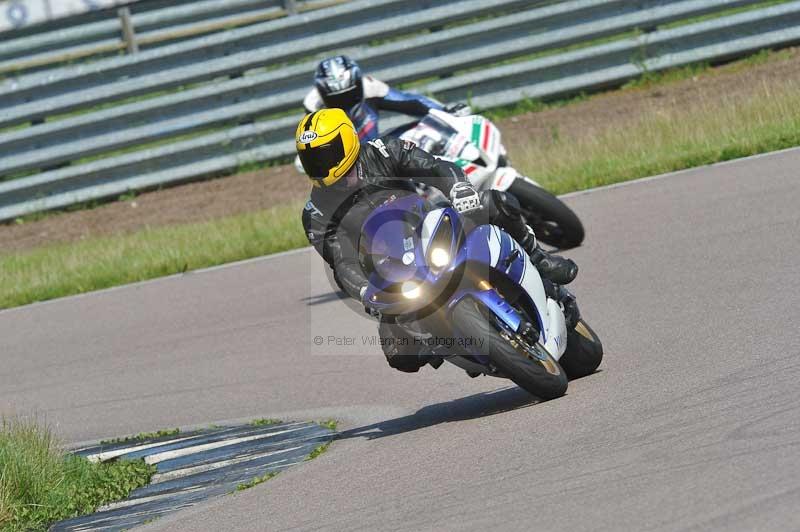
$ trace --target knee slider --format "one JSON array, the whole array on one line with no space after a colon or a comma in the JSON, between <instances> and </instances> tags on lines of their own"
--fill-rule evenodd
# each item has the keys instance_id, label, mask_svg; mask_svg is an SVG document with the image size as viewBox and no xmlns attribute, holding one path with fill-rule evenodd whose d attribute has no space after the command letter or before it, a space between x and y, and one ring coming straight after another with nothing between
<instances>
[{"instance_id":1,"label":"knee slider","mask_svg":"<svg viewBox=\"0 0 800 532\"><path fill-rule=\"evenodd\" d=\"M496 219L499 213L496 200L495 199L493 190L485 190L480 193L480 199L482 207L483 207L482 212L486 219L491 221Z\"/></svg>"},{"instance_id":2,"label":"knee slider","mask_svg":"<svg viewBox=\"0 0 800 532\"><path fill-rule=\"evenodd\" d=\"M510 218L515 219L521 216L521 207L516 197L506 192L497 190L486 190L481 193L481 202L493 220L498 214Z\"/></svg>"},{"instance_id":3,"label":"knee slider","mask_svg":"<svg viewBox=\"0 0 800 532\"><path fill-rule=\"evenodd\" d=\"M492 191L496 193L496 201L498 204L498 209L504 214L512 218L516 218L522 215L521 207L518 200L514 195L504 191Z\"/></svg>"}]
</instances>

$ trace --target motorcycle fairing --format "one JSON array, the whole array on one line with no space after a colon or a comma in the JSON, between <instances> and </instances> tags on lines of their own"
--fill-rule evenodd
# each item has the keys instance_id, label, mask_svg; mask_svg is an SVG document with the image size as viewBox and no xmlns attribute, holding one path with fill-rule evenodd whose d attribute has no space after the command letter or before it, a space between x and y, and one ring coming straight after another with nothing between
<instances>
[{"instance_id":1,"label":"motorcycle fairing","mask_svg":"<svg viewBox=\"0 0 800 532\"><path fill-rule=\"evenodd\" d=\"M519 175L513 168L499 166L500 158L506 155L506 150L502 143L502 136L500 131L491 121L480 115L474 115L462 117L453 116L445 112L432 109L427 116L421 119L415 126L404 129L398 138L411 141L435 155L451 161L462 168L472 185L479 190L494 188L505 191Z\"/></svg>"},{"instance_id":2,"label":"motorcycle fairing","mask_svg":"<svg viewBox=\"0 0 800 532\"><path fill-rule=\"evenodd\" d=\"M375 306L380 311L400 310L409 304L398 294L382 298L378 296L393 284L411 280L424 284L436 284L441 277L458 269L479 266L492 268L522 288L523 296L528 299L529 307L534 309L541 340L547 350L558 360L566 346L566 331L563 313L557 303L546 296L540 275L524 250L508 233L493 225L476 226L458 246L461 225L457 226L450 241L450 253L456 256L443 271L433 272L426 261L427 248L446 218L458 225L459 215L451 208L426 209L426 201L416 195L403 197L378 207L365 223L363 230L364 246L371 255L375 267L365 296L376 295ZM448 301L448 312L464 297L472 297L481 303L514 331L519 331L523 318L495 289L476 286L459 289ZM386 239L380 235L387 230Z\"/></svg>"},{"instance_id":3,"label":"motorcycle fairing","mask_svg":"<svg viewBox=\"0 0 800 532\"><path fill-rule=\"evenodd\" d=\"M467 237L457 259L457 263L478 263L491 267L522 287L524 293L535 310L542 342L547 350L558 360L566 348L566 327L563 313L557 303L546 296L539 272L530 261L528 254L522 248L510 235L498 227L490 225L483 225L475 228ZM483 304L514 331L518 331L523 317L512 307L494 289L484 290L477 287L473 289L464 289L455 294L449 305L450 310L464 297L472 297Z\"/></svg>"}]
</instances>

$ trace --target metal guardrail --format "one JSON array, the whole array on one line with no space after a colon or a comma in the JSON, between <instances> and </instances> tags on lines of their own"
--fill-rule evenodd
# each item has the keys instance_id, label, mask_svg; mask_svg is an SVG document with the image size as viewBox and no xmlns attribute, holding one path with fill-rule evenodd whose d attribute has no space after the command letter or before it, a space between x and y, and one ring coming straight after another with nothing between
<instances>
[{"instance_id":1,"label":"metal guardrail","mask_svg":"<svg viewBox=\"0 0 800 532\"><path fill-rule=\"evenodd\" d=\"M48 0L0 0L0 33L28 26L35 25L80 14L91 11L139 1L137 0L59 0L55 2Z\"/></svg>"},{"instance_id":2,"label":"metal guardrail","mask_svg":"<svg viewBox=\"0 0 800 532\"><path fill-rule=\"evenodd\" d=\"M317 53L345 50L361 62L365 69L392 84L446 75L419 88L447 101L468 99L482 109L530 98L548 98L621 83L644 73L701 61L715 61L744 55L765 48L800 42L800 0L664 29L658 26L755 3L747 0L654 0L638 2L611 0L575 0L554 3L511 0L452 0L409 12L409 3L397 0L359 0L342 5L187 41L136 54L33 74L0 84L0 127L44 119L44 123L0 133L0 176L39 170L38 174L0 182L0 220L144 188L233 171L242 166L287 157L295 150L290 135L300 115L299 104L309 85ZM110 102L194 84L191 88L50 121L52 115L76 112ZM431 28L435 30L384 43L369 42ZM621 38L592 46L592 41L615 36ZM569 51L559 50L586 43L590 45ZM405 120L383 122L385 129ZM263 68L284 61L281 68ZM632 29L645 31L630 37ZM489 65L476 72L470 68Z\"/></svg>"},{"instance_id":3,"label":"metal guardrail","mask_svg":"<svg viewBox=\"0 0 800 532\"><path fill-rule=\"evenodd\" d=\"M152 10L144 10L149 4L138 4L128 10L138 9L130 15L130 27L135 29L135 34L128 36L124 34L125 27L114 13L109 13L103 20L76 26L0 41L0 74L22 72L47 66L52 67L84 58L104 57L118 52L133 44L136 49L150 49L178 41L231 28L250 25L275 19L299 12L309 11L341 3L346 0L225 0L205 0L197 2Z\"/></svg>"}]
</instances>

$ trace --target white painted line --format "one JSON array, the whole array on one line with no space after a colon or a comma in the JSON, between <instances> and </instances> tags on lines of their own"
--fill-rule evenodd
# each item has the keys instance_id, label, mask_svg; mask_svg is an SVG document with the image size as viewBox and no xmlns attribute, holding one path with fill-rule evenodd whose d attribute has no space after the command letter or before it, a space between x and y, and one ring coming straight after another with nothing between
<instances>
[{"instance_id":1,"label":"white painted line","mask_svg":"<svg viewBox=\"0 0 800 532\"><path fill-rule=\"evenodd\" d=\"M91 462L101 462L109 460L129 453L147 449L171 444L192 439L197 437L197 435L193 435L193 436L180 438L142 445L135 445L128 447L113 450L90 455L85 458Z\"/></svg>"},{"instance_id":2,"label":"white painted line","mask_svg":"<svg viewBox=\"0 0 800 532\"><path fill-rule=\"evenodd\" d=\"M166 460L194 454L201 452L256 440L268 438L276 435L288 433L300 430L304 427L301 427L293 429L259 434L251 436L237 438L204 444L153 454L145 457L146 464L156 464Z\"/></svg>"},{"instance_id":3,"label":"white painted line","mask_svg":"<svg viewBox=\"0 0 800 532\"><path fill-rule=\"evenodd\" d=\"M201 486L199 487L194 487L183 490L161 494L151 496L125 500L108 504L97 509L95 513L96 513L123 508L167 498L180 494L182 495L188 493L204 490L208 486Z\"/></svg>"},{"instance_id":4,"label":"white painted line","mask_svg":"<svg viewBox=\"0 0 800 532\"><path fill-rule=\"evenodd\" d=\"M151 479L151 485L160 483L191 475L210 471L222 468L227 466L258 459L273 455L289 452L302 448L302 445L294 447L239 457L227 460L180 469L160 474L155 474Z\"/></svg>"}]
</instances>

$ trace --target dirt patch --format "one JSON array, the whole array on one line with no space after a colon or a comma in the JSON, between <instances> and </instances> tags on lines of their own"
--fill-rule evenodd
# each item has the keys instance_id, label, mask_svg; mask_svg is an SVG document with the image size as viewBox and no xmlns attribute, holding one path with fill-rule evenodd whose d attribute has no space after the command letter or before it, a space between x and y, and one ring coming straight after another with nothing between
<instances>
[{"instance_id":1,"label":"dirt patch","mask_svg":"<svg viewBox=\"0 0 800 532\"><path fill-rule=\"evenodd\" d=\"M133 232L142 228L205 221L231 215L251 212L304 199L310 189L308 181L296 172L293 166L281 166L245 174L190 184L142 194L133 200L110 203L91 209L49 215L42 219L23 223L0 225L0 253L20 251L48 244L69 242L87 238ZM507 118L498 122L512 157L523 143L545 142L561 135L576 136L592 135L592 131L614 127L623 128L646 111L686 106L722 94L746 96L762 84L770 81L800 78L800 48L781 51L780 57L758 65L733 64L707 71L691 78L669 83L605 93L571 105Z\"/></svg>"},{"instance_id":2,"label":"dirt patch","mask_svg":"<svg viewBox=\"0 0 800 532\"><path fill-rule=\"evenodd\" d=\"M622 128L641 119L642 114L665 109L684 108L706 100L717 98L721 95L736 97L755 93L762 84L790 79L800 79L800 47L780 51L778 57L762 64L751 65L741 62L733 63L704 71L690 78L668 83L636 87L595 95L584 101L565 106L508 118L500 123L506 145L513 158L514 149L524 143L550 141L556 136L579 137L591 136L594 131Z\"/></svg>"},{"instance_id":3,"label":"dirt patch","mask_svg":"<svg viewBox=\"0 0 800 532\"><path fill-rule=\"evenodd\" d=\"M162 190L144 193L130 200L110 203L90 209L48 215L42 219L19 224L13 223L0 226L0 253L29 249L48 244L69 242L92 237L129 233L145 228L205 221L236 214L252 212L301 200L308 193L309 187L308 181L297 173L293 166L281 166L244 174L178 186Z\"/></svg>"}]
</instances>

